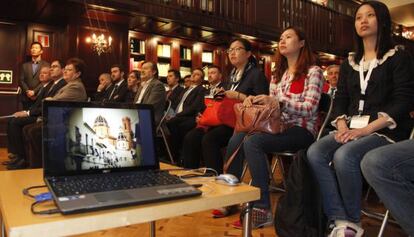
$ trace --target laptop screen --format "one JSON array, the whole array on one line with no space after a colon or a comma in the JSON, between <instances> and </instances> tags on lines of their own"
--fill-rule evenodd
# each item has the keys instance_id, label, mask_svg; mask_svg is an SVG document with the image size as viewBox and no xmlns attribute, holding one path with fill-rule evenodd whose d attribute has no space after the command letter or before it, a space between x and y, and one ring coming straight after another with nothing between
<instances>
[{"instance_id":1,"label":"laptop screen","mask_svg":"<svg viewBox=\"0 0 414 237\"><path fill-rule=\"evenodd\" d=\"M45 101L43 105L44 120L43 125L43 158L45 175L54 176L88 173L96 173L143 169L155 169L159 168L158 160L155 152L154 127L152 106L148 105L124 104L110 104L77 102Z\"/></svg>"}]
</instances>

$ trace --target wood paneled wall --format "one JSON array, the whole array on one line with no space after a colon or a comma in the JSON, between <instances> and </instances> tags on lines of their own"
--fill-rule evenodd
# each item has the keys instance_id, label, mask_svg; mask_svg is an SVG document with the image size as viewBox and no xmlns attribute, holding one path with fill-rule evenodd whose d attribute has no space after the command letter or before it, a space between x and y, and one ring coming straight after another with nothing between
<instances>
[{"instance_id":1,"label":"wood paneled wall","mask_svg":"<svg viewBox=\"0 0 414 237\"><path fill-rule=\"evenodd\" d=\"M87 90L88 94L92 96L93 92L95 91L98 84L98 78L101 73L108 72L110 71L110 66L114 64L121 64L128 72L128 59L126 55L128 55L128 25L124 24L125 25L106 23L98 26L98 22L92 21L80 20L80 21L69 24L67 28L67 33L69 41L69 50L66 58L74 57L78 57L84 60L87 66L85 75L81 76ZM103 34L108 37L110 35L112 38L112 48L111 52L99 55L94 51L92 49L91 44L86 43L86 38L91 36L94 32L97 35Z\"/></svg>"},{"instance_id":2,"label":"wood paneled wall","mask_svg":"<svg viewBox=\"0 0 414 237\"><path fill-rule=\"evenodd\" d=\"M30 52L30 46L32 42L39 40L35 37L39 34L47 35L49 45L43 49L42 59L49 62L54 59L64 57L66 51L65 34L65 27L58 27L49 25L17 22L5 22L0 24L0 56L0 69L13 70L13 80L11 84L0 84L0 101L1 115L8 115L20 110L21 108L19 95L16 93L18 89L18 82L22 64L31 59ZM0 119L0 147L7 146L7 119Z\"/></svg>"}]
</instances>

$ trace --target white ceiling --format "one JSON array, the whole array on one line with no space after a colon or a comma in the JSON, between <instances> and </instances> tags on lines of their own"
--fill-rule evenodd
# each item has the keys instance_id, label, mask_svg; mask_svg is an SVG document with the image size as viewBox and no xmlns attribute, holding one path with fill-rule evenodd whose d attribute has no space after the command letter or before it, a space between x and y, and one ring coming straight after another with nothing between
<instances>
[{"instance_id":1,"label":"white ceiling","mask_svg":"<svg viewBox=\"0 0 414 237\"><path fill-rule=\"evenodd\" d=\"M414 0L379 0L382 2L386 4L390 10L391 15L393 22L404 25L404 26L409 27L414 27Z\"/></svg>"}]
</instances>

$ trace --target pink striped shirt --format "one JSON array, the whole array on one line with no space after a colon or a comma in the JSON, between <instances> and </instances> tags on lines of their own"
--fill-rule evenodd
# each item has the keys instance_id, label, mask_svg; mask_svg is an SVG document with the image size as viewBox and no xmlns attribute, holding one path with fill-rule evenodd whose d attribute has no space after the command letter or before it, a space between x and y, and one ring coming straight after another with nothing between
<instances>
[{"instance_id":1,"label":"pink striped shirt","mask_svg":"<svg viewBox=\"0 0 414 237\"><path fill-rule=\"evenodd\" d=\"M317 66L311 66L308 71L307 75L293 82L292 83L293 75L289 75L287 71L283 74L281 81L277 85L274 78L271 79L269 91L270 96L276 97L281 104L282 118L285 123L289 126L299 126L305 128L313 134L316 135L318 131L317 120L318 122L318 107L323 85L323 71Z\"/></svg>"}]
</instances>

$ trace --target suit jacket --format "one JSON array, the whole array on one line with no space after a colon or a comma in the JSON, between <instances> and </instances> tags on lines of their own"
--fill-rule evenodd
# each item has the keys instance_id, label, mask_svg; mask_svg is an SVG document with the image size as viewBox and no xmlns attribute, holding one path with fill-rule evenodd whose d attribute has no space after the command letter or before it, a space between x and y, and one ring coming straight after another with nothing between
<instances>
[{"instance_id":1,"label":"suit jacket","mask_svg":"<svg viewBox=\"0 0 414 237\"><path fill-rule=\"evenodd\" d=\"M145 91L142 98L141 103L142 104L149 104L153 105L154 109L155 124L158 125L164 113L164 110L166 98L166 93L165 88L163 83L157 79L153 78L155 79L152 79ZM134 103L137 103L139 97L140 91L143 89L140 85L136 94L134 101Z\"/></svg>"},{"instance_id":2,"label":"suit jacket","mask_svg":"<svg viewBox=\"0 0 414 237\"><path fill-rule=\"evenodd\" d=\"M39 102L37 101L39 97L39 95L37 98L34 105L30 108L30 116L34 116L37 117L41 115L42 111L42 102L44 98L49 97L53 97L61 88L67 84L67 83L63 78L59 80L57 84L54 84L54 82L51 82L50 85L47 90L42 90L45 91L44 95L40 100Z\"/></svg>"},{"instance_id":3,"label":"suit jacket","mask_svg":"<svg viewBox=\"0 0 414 237\"><path fill-rule=\"evenodd\" d=\"M37 117L41 112L42 102L45 97L46 99L49 90L53 84L53 81L51 81L45 86L41 86L37 95L36 99L34 103L29 109L29 115L35 117Z\"/></svg>"},{"instance_id":4,"label":"suit jacket","mask_svg":"<svg viewBox=\"0 0 414 237\"><path fill-rule=\"evenodd\" d=\"M85 101L87 100L87 96L85 88L80 78L78 78L73 81L69 82L64 86L51 98L52 100L65 101Z\"/></svg>"},{"instance_id":5,"label":"suit jacket","mask_svg":"<svg viewBox=\"0 0 414 237\"><path fill-rule=\"evenodd\" d=\"M171 107L174 111L175 110L177 106L180 101L181 97L182 92L183 94L184 88L179 85L173 89L167 98L168 99L171 101Z\"/></svg>"},{"instance_id":6,"label":"suit jacket","mask_svg":"<svg viewBox=\"0 0 414 237\"><path fill-rule=\"evenodd\" d=\"M355 63L352 55L345 61L341 64L337 90L335 96L332 117L334 119L342 115L351 116L358 115L358 107L360 98L365 100L363 114L370 115L370 122L377 119L379 112L383 112L389 115L396 122L397 126L393 129L385 128L376 132L383 134L396 141L407 139L412 128L409 116L409 112L413 109L414 99L414 67L413 62L408 53L398 48L388 51L373 70L367 86L364 98L360 92L359 62Z\"/></svg>"},{"instance_id":7,"label":"suit jacket","mask_svg":"<svg viewBox=\"0 0 414 237\"><path fill-rule=\"evenodd\" d=\"M41 60L37 63L39 64L37 72L33 72L32 63L32 61L27 62L22 65L22 70L20 74L20 78L19 85L21 88L23 92L24 95L27 90L34 90L36 94L41 87L41 85L39 79L39 74L40 70L43 65L49 65L49 63L43 60Z\"/></svg>"},{"instance_id":8,"label":"suit jacket","mask_svg":"<svg viewBox=\"0 0 414 237\"><path fill-rule=\"evenodd\" d=\"M186 98L183 104L183 109L181 112L176 114L176 117L194 117L199 113L203 111L205 107L204 102L204 98L206 93L206 89L201 85L199 85L191 91ZM186 88L188 89L185 89L180 97L180 101L184 93L190 88Z\"/></svg>"},{"instance_id":9,"label":"suit jacket","mask_svg":"<svg viewBox=\"0 0 414 237\"><path fill-rule=\"evenodd\" d=\"M112 84L111 84L102 91L97 91L94 96L94 101L104 101L108 100L109 96L113 89Z\"/></svg>"},{"instance_id":10,"label":"suit jacket","mask_svg":"<svg viewBox=\"0 0 414 237\"><path fill-rule=\"evenodd\" d=\"M103 101L112 102L126 102L127 93L128 91L127 84L127 80L125 79L124 78L121 84L120 84L116 90L112 93L112 90L113 92L115 85L116 87L116 83L112 83L111 87L108 89L108 93L106 98L103 99ZM112 97L111 95L112 94Z\"/></svg>"}]
</instances>

